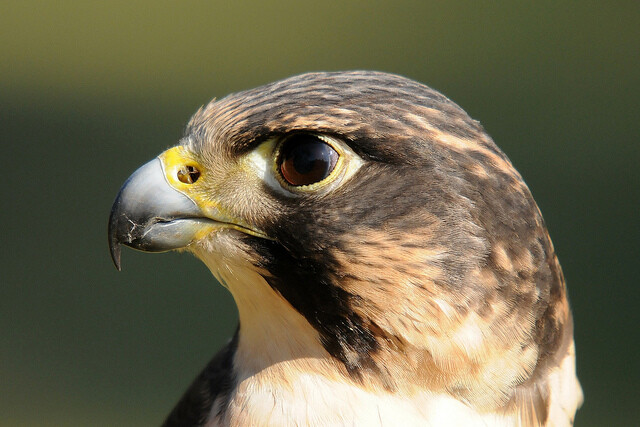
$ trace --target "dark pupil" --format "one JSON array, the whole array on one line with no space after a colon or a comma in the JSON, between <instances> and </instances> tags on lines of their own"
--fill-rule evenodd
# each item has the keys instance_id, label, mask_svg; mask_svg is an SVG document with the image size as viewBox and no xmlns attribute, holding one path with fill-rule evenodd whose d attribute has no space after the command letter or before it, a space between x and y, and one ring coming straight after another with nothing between
<instances>
[{"instance_id":1,"label":"dark pupil","mask_svg":"<svg viewBox=\"0 0 640 427\"><path fill-rule=\"evenodd\" d=\"M309 135L302 135L292 137L284 143L281 151L280 160L280 170L285 180L292 185L298 186L305 185L309 185L320 181L327 177L333 170L338 159L338 153L330 146L315 136Z\"/></svg>"}]
</instances>

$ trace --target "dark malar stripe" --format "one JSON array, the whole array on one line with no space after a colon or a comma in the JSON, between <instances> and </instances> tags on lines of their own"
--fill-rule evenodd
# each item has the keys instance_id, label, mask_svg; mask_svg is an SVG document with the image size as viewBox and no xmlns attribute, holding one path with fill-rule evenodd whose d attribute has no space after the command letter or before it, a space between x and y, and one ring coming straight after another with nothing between
<instances>
[{"instance_id":1,"label":"dark malar stripe","mask_svg":"<svg viewBox=\"0 0 640 427\"><path fill-rule=\"evenodd\" d=\"M280 293L318 332L323 346L329 354L343 363L349 373L357 379L361 379L361 370L365 369L377 373L379 370L372 357L379 349L379 344L375 336L360 316L353 311L351 304L356 297L332 283L333 274L329 267L337 264L331 259L314 260L306 258L297 259L277 242L271 241L252 239L251 243L262 258L262 267L269 271L270 276L265 278L271 287ZM328 259L331 255L325 255Z\"/></svg>"}]
</instances>

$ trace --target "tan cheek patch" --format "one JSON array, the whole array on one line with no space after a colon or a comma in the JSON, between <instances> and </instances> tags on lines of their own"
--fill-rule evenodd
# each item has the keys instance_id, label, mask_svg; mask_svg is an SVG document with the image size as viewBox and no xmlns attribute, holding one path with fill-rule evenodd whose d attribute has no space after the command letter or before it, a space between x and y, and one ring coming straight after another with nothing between
<instances>
[{"instance_id":1,"label":"tan cheek patch","mask_svg":"<svg viewBox=\"0 0 640 427\"><path fill-rule=\"evenodd\" d=\"M491 267L479 267L466 278L479 293L472 299L468 296L456 294L438 284L445 273L438 265L445 253L443 248L424 248L422 239L436 231L426 228L400 237L379 231L367 230L366 237L354 229L350 235L355 244L346 244L350 252L333 251L344 277L339 278L340 285L351 294L361 296L352 303L353 309L364 319L370 321L372 330L385 344L377 356L380 366L389 366L391 378L404 378L410 383L419 382L454 390L461 386L462 390L481 389L493 380L497 391L494 396L476 395L472 392L454 391L465 395L461 398L483 401L503 402L506 398L499 390L506 389L530 373L537 359L537 349L533 346L532 331L535 326L532 310L518 311L512 301L519 291L516 282L506 284ZM505 245L498 244L491 249L495 264L515 280L517 271L529 271L532 267L532 254L526 250L511 258ZM534 282L523 283L523 293L536 287ZM420 374L426 366L431 366L429 378ZM399 351L403 362L395 360ZM410 242L414 235L417 242Z\"/></svg>"},{"instance_id":2,"label":"tan cheek patch","mask_svg":"<svg viewBox=\"0 0 640 427\"><path fill-rule=\"evenodd\" d=\"M385 310L401 311L398 315L408 323L414 320L421 321L428 317L426 312L435 314L441 311L436 304L430 302L438 291L435 281L441 278L445 272L438 266L438 260L442 257L444 249L438 248L423 248L416 245L398 245L396 239L384 232L369 230L364 240L356 232L350 237L358 241L347 245L351 252L334 251L334 255L341 266L341 274L340 283L350 294L366 296L365 301L375 301L375 304L359 307L382 322L392 316L385 316ZM418 236L429 231L421 230L413 234ZM360 245L360 241L367 242Z\"/></svg>"}]
</instances>

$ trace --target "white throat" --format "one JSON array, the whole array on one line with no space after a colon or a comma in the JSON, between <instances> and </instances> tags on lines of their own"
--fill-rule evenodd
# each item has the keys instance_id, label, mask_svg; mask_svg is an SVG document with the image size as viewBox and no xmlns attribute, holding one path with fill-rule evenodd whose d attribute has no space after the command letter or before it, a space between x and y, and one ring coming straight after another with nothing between
<instances>
[{"instance_id":1,"label":"white throat","mask_svg":"<svg viewBox=\"0 0 640 427\"><path fill-rule=\"evenodd\" d=\"M304 359L328 359L329 355L321 344L319 334L298 311L293 308L284 298L267 283L263 276L256 271L249 263L234 259L230 262L214 254L204 257L198 254L215 276L231 293L238 307L240 327L238 347L236 354L236 368L249 374L256 372L278 363L284 363Z\"/></svg>"}]
</instances>

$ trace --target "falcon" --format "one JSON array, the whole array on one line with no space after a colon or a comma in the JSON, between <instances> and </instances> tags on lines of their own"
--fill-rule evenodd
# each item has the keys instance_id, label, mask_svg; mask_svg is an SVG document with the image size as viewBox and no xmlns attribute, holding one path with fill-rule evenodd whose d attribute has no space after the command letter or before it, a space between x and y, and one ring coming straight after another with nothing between
<instances>
[{"instance_id":1,"label":"falcon","mask_svg":"<svg viewBox=\"0 0 640 427\"><path fill-rule=\"evenodd\" d=\"M148 252L183 250L198 256L235 299L240 321L236 334L199 375L164 423L168 426L209 425L294 425L571 426L583 394L576 376L572 318L562 271L540 212L523 179L477 121L442 94L410 79L384 73L358 71L304 74L212 101L194 113L180 142L137 170L123 185L113 205L109 221L109 245L115 265L119 270L121 245Z\"/></svg>"}]
</instances>

